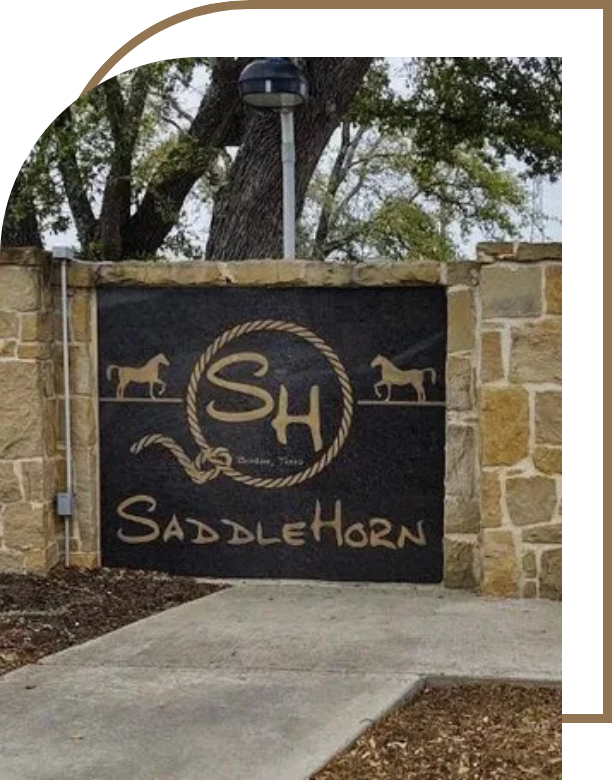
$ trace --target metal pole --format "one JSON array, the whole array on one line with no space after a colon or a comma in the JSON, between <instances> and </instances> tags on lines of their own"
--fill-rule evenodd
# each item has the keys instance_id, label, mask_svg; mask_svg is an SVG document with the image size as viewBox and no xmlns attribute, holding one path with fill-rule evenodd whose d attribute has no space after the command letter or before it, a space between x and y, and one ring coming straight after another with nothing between
<instances>
[{"instance_id":1,"label":"metal pole","mask_svg":"<svg viewBox=\"0 0 612 780\"><path fill-rule=\"evenodd\" d=\"M72 471L73 467L72 458L71 431L70 379L69 360L68 307L67 276L67 259L63 259L61 265L62 311L63 364L64 405L66 460L66 492L69 496L70 510L72 505L73 486ZM65 522L65 565L69 567L70 555L70 514L66 514L64 518Z\"/></svg>"},{"instance_id":2,"label":"metal pole","mask_svg":"<svg viewBox=\"0 0 612 780\"><path fill-rule=\"evenodd\" d=\"M281 119L282 147L283 193L283 254L285 260L295 260L295 224L296 218L295 195L295 148L293 109L282 109L280 113Z\"/></svg>"},{"instance_id":3,"label":"metal pole","mask_svg":"<svg viewBox=\"0 0 612 780\"><path fill-rule=\"evenodd\" d=\"M73 461L71 437L70 375L69 358L69 309L67 275L68 262L74 258L74 251L68 247L53 247L53 258L59 261L61 268L61 307L63 358L64 421L65 425L66 469L66 492L59 492L56 497L58 514L64 518L65 534L65 565L69 567L70 559L70 522L73 512Z\"/></svg>"}]
</instances>

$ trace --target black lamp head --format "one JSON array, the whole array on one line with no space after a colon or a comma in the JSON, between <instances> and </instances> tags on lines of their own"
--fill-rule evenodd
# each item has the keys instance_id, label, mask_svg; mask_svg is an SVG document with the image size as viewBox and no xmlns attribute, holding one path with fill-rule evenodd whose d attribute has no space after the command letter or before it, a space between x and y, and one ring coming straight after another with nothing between
<instances>
[{"instance_id":1,"label":"black lamp head","mask_svg":"<svg viewBox=\"0 0 612 780\"><path fill-rule=\"evenodd\" d=\"M238 83L241 96L244 102L257 108L274 109L292 108L307 100L307 81L302 71L287 58L267 58L255 60L245 67L239 77Z\"/></svg>"}]
</instances>

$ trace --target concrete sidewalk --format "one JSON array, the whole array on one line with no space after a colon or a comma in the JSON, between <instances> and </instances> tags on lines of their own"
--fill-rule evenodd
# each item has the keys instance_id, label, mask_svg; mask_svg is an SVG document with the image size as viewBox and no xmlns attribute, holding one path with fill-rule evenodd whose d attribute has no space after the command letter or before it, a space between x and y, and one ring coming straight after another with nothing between
<instances>
[{"instance_id":1,"label":"concrete sidewalk","mask_svg":"<svg viewBox=\"0 0 612 780\"><path fill-rule=\"evenodd\" d=\"M494 679L557 683L561 680L561 606L557 603L534 601L494 601L436 588L366 585L300 585L277 583L242 585L162 613L0 678L0 774L3 780L284 780L304 780L398 700L416 691L425 678Z\"/></svg>"}]
</instances>

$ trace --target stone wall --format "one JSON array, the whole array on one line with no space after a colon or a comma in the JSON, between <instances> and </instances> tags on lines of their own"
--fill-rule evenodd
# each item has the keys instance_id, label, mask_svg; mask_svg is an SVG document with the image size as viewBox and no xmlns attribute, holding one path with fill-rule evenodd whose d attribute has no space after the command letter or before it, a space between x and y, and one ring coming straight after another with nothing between
<instances>
[{"instance_id":1,"label":"stone wall","mask_svg":"<svg viewBox=\"0 0 612 780\"><path fill-rule=\"evenodd\" d=\"M561 245L480 244L476 262L441 264L429 261L354 266L313 262L171 263L72 264L70 271L70 350L76 507L71 529L71 564L91 567L99 564L98 466L96 322L95 290L102 285L175 286L385 286L444 285L448 291L447 427L445 522L445 586L478 589L487 595L561 598ZM46 570L58 561L63 542L62 524L55 519L52 505L55 492L64 487L62 369L57 273L44 253L34 250L3 250L0 259L0 570Z\"/></svg>"},{"instance_id":2,"label":"stone wall","mask_svg":"<svg viewBox=\"0 0 612 780\"><path fill-rule=\"evenodd\" d=\"M561 598L561 248L557 245L531 245L515 248L501 244L479 246L480 276L480 309L478 379L478 412L480 434L481 522L480 546L482 591L490 595Z\"/></svg>"},{"instance_id":3,"label":"stone wall","mask_svg":"<svg viewBox=\"0 0 612 780\"><path fill-rule=\"evenodd\" d=\"M55 517L54 503L60 464L57 429L58 418L53 359L54 305L48 260L44 253L36 250L3 250L0 254L0 571L46 571L58 561L63 526Z\"/></svg>"}]
</instances>

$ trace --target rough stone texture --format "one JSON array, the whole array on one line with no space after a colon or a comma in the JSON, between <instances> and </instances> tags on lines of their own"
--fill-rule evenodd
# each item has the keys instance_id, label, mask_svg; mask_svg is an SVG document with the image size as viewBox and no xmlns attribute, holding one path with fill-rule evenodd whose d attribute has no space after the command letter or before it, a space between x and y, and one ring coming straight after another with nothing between
<instances>
[{"instance_id":1,"label":"rough stone texture","mask_svg":"<svg viewBox=\"0 0 612 780\"><path fill-rule=\"evenodd\" d=\"M533 455L534 466L540 471L547 474L562 474L562 451L561 447L555 447L540 445L535 447Z\"/></svg>"},{"instance_id":2,"label":"rough stone texture","mask_svg":"<svg viewBox=\"0 0 612 780\"><path fill-rule=\"evenodd\" d=\"M561 548L553 550L544 550L541 557L540 590L540 595L544 598L560 600L562 596L562 553Z\"/></svg>"},{"instance_id":3,"label":"rough stone texture","mask_svg":"<svg viewBox=\"0 0 612 780\"><path fill-rule=\"evenodd\" d=\"M524 575L529 578L535 578L537 575L537 566L535 554L533 551L529 551L524 553L522 559L522 566Z\"/></svg>"},{"instance_id":4,"label":"rough stone texture","mask_svg":"<svg viewBox=\"0 0 612 780\"><path fill-rule=\"evenodd\" d=\"M475 344L475 318L473 294L470 289L459 289L449 291L448 296L448 342L447 346L449 353L472 350Z\"/></svg>"},{"instance_id":5,"label":"rough stone texture","mask_svg":"<svg viewBox=\"0 0 612 780\"><path fill-rule=\"evenodd\" d=\"M2 399L2 427L0 435L0 458L10 458L31 457L39 454L43 431L42 406L38 401L40 394L40 368L36 362L11 361L1 363L0 378L0 399Z\"/></svg>"},{"instance_id":6,"label":"rough stone texture","mask_svg":"<svg viewBox=\"0 0 612 780\"><path fill-rule=\"evenodd\" d=\"M42 505L33 505L26 501L7 505L3 517L5 545L10 549L22 551L45 548L44 521L44 511Z\"/></svg>"},{"instance_id":7,"label":"rough stone texture","mask_svg":"<svg viewBox=\"0 0 612 780\"><path fill-rule=\"evenodd\" d=\"M93 399L86 397L74 397L71 406L74 425L74 442L75 446L94 446L97 440L97 436L95 406ZM60 440L62 439L64 427L64 414L63 403L60 407Z\"/></svg>"},{"instance_id":8,"label":"rough stone texture","mask_svg":"<svg viewBox=\"0 0 612 780\"><path fill-rule=\"evenodd\" d=\"M179 263L159 261L151 264L134 261L92 264L75 262L71 264L69 277L71 286L75 288L96 286L101 284L164 286L222 286L229 285L252 286L272 285L287 286L393 286L441 283L442 264L435 261L380 262L360 265L297 260L289 262L274 260L250 260L230 263L190 262Z\"/></svg>"},{"instance_id":9,"label":"rough stone texture","mask_svg":"<svg viewBox=\"0 0 612 780\"><path fill-rule=\"evenodd\" d=\"M0 357L15 357L17 352L17 346L18 342L15 340L0 340Z\"/></svg>"},{"instance_id":10,"label":"rough stone texture","mask_svg":"<svg viewBox=\"0 0 612 780\"><path fill-rule=\"evenodd\" d=\"M473 405L472 378L473 371L470 357L455 355L449 355L446 368L446 386L447 408L456 411L466 411L471 409Z\"/></svg>"},{"instance_id":11,"label":"rough stone texture","mask_svg":"<svg viewBox=\"0 0 612 780\"><path fill-rule=\"evenodd\" d=\"M15 338L19 335L19 319L17 313L5 311L0 311L0 339Z\"/></svg>"},{"instance_id":12,"label":"rough stone texture","mask_svg":"<svg viewBox=\"0 0 612 780\"><path fill-rule=\"evenodd\" d=\"M469 498L451 495L447 495L445 499L445 520L444 525L446 534L458 534L462 533L471 534L478 532L480 525L480 510L478 500L473 497Z\"/></svg>"},{"instance_id":13,"label":"rough stone texture","mask_svg":"<svg viewBox=\"0 0 612 780\"><path fill-rule=\"evenodd\" d=\"M0 548L0 574L9 573L20 573L24 571L24 563L25 559L23 553L15 550L4 549Z\"/></svg>"},{"instance_id":14,"label":"rough stone texture","mask_svg":"<svg viewBox=\"0 0 612 780\"><path fill-rule=\"evenodd\" d=\"M98 552L93 553L81 552L71 552L71 564L77 568L90 569L94 569L100 567L100 556Z\"/></svg>"},{"instance_id":15,"label":"rough stone texture","mask_svg":"<svg viewBox=\"0 0 612 780\"><path fill-rule=\"evenodd\" d=\"M476 452L476 437L474 427L465 425L448 425L446 446L447 458L446 489L447 495L459 496L463 498L472 498L475 494Z\"/></svg>"},{"instance_id":16,"label":"rough stone texture","mask_svg":"<svg viewBox=\"0 0 612 780\"><path fill-rule=\"evenodd\" d=\"M481 336L481 382L484 384L499 381L504 379L504 370L502 354L502 334L498 331L484 331Z\"/></svg>"},{"instance_id":17,"label":"rough stone texture","mask_svg":"<svg viewBox=\"0 0 612 780\"><path fill-rule=\"evenodd\" d=\"M474 570L474 561L475 541L466 539L446 537L444 541L444 585L449 588L473 588L477 585Z\"/></svg>"},{"instance_id":18,"label":"rough stone texture","mask_svg":"<svg viewBox=\"0 0 612 780\"><path fill-rule=\"evenodd\" d=\"M20 466L24 491L24 498L31 501L42 502L50 495L54 493L56 482L56 469L54 460L40 458L35 460L25 460L21 461Z\"/></svg>"},{"instance_id":19,"label":"rough stone texture","mask_svg":"<svg viewBox=\"0 0 612 780\"><path fill-rule=\"evenodd\" d=\"M7 504L12 502L19 501L22 497L19 483L13 463L10 461L5 462L0 462L0 504Z\"/></svg>"},{"instance_id":20,"label":"rough stone texture","mask_svg":"<svg viewBox=\"0 0 612 780\"><path fill-rule=\"evenodd\" d=\"M506 482L506 502L511 519L515 526L524 526L550 522L553 516L557 501L555 479L539 476L509 477Z\"/></svg>"},{"instance_id":21,"label":"rough stone texture","mask_svg":"<svg viewBox=\"0 0 612 780\"><path fill-rule=\"evenodd\" d=\"M39 266L44 263L50 258L49 254L35 247L0 247L0 265L15 266Z\"/></svg>"},{"instance_id":22,"label":"rough stone texture","mask_svg":"<svg viewBox=\"0 0 612 780\"><path fill-rule=\"evenodd\" d=\"M39 342L46 347L51 340L52 336L53 317L41 316L40 311L22 313L21 320L20 338L22 342Z\"/></svg>"},{"instance_id":23,"label":"rough stone texture","mask_svg":"<svg viewBox=\"0 0 612 780\"><path fill-rule=\"evenodd\" d=\"M70 346L69 356L71 375L70 379L71 387L71 393L78 395L93 395L94 368L89 349L87 346Z\"/></svg>"},{"instance_id":24,"label":"rough stone texture","mask_svg":"<svg viewBox=\"0 0 612 780\"><path fill-rule=\"evenodd\" d=\"M562 343L561 322L560 318L552 318L531 323L513 328L510 364L510 381L517 383L561 383L562 373Z\"/></svg>"},{"instance_id":25,"label":"rough stone texture","mask_svg":"<svg viewBox=\"0 0 612 780\"><path fill-rule=\"evenodd\" d=\"M542 269L538 266L525 266L492 265L483 267L481 273L480 286L483 319L515 318L522 317L532 317L540 315L542 311Z\"/></svg>"},{"instance_id":26,"label":"rough stone texture","mask_svg":"<svg viewBox=\"0 0 612 780\"><path fill-rule=\"evenodd\" d=\"M561 392L552 391L538 392L535 398L535 440L537 444L561 445L562 441L562 396Z\"/></svg>"},{"instance_id":27,"label":"rough stone texture","mask_svg":"<svg viewBox=\"0 0 612 780\"><path fill-rule=\"evenodd\" d=\"M26 572L37 574L44 574L48 572L51 567L57 563L57 558L50 556L49 551L45 550L33 550L24 552L24 568Z\"/></svg>"},{"instance_id":28,"label":"rough stone texture","mask_svg":"<svg viewBox=\"0 0 612 780\"><path fill-rule=\"evenodd\" d=\"M24 360L44 360L50 358L51 354L50 345L42 342L31 343L27 342L22 342L17 349L17 357Z\"/></svg>"},{"instance_id":29,"label":"rough stone texture","mask_svg":"<svg viewBox=\"0 0 612 780\"><path fill-rule=\"evenodd\" d=\"M57 542L53 518L53 500L56 488L53 460L56 444L47 406L55 394L50 346L53 336L52 294L48 282L47 256L41 250L0 250L0 332L11 335L10 341L0 342L0 403L2 411L0 430L0 571L46 571L57 559Z\"/></svg>"},{"instance_id":30,"label":"rough stone texture","mask_svg":"<svg viewBox=\"0 0 612 780\"><path fill-rule=\"evenodd\" d=\"M37 282L38 270L27 267L9 266L0 263L0 310L25 312L37 310L39 302L39 290Z\"/></svg>"},{"instance_id":31,"label":"rough stone texture","mask_svg":"<svg viewBox=\"0 0 612 780\"><path fill-rule=\"evenodd\" d=\"M555 523L553 524L537 526L533 528L525 528L522 532L522 542L532 544L561 544L562 540L562 523Z\"/></svg>"},{"instance_id":32,"label":"rough stone texture","mask_svg":"<svg viewBox=\"0 0 612 780\"><path fill-rule=\"evenodd\" d=\"M70 300L70 304L71 318L70 322L71 326L71 336L74 341L83 342L89 342L92 335L90 330L91 326L91 298L88 292L79 290L74 293Z\"/></svg>"},{"instance_id":33,"label":"rough stone texture","mask_svg":"<svg viewBox=\"0 0 612 780\"><path fill-rule=\"evenodd\" d=\"M546 312L549 314L556 314L560 315L562 312L562 269L560 265L554 264L546 267L545 272L545 292Z\"/></svg>"},{"instance_id":34,"label":"rough stone texture","mask_svg":"<svg viewBox=\"0 0 612 780\"><path fill-rule=\"evenodd\" d=\"M502 521L501 500L501 485L499 476L496 471L486 471L481 473L480 497L481 521L483 527L493 527L500 526Z\"/></svg>"},{"instance_id":35,"label":"rough stone texture","mask_svg":"<svg viewBox=\"0 0 612 780\"><path fill-rule=\"evenodd\" d=\"M528 455L529 441L529 418L528 395L526 391L519 387L490 388L484 387L481 393L480 423L482 462L483 466L512 465Z\"/></svg>"},{"instance_id":36,"label":"rough stone texture","mask_svg":"<svg viewBox=\"0 0 612 780\"><path fill-rule=\"evenodd\" d=\"M96 555L99 551L99 538L100 534L98 512L98 462L95 448L84 448L78 447L74 449L75 465L76 511L76 520L73 524L74 541L76 545L75 550L85 555Z\"/></svg>"},{"instance_id":37,"label":"rough stone texture","mask_svg":"<svg viewBox=\"0 0 612 780\"><path fill-rule=\"evenodd\" d=\"M547 260L562 260L562 244L558 242L542 243L529 243L525 244L506 242L480 242L477 247L477 259L483 263L499 261L528 262L535 262Z\"/></svg>"},{"instance_id":38,"label":"rough stone texture","mask_svg":"<svg viewBox=\"0 0 612 780\"><path fill-rule=\"evenodd\" d=\"M519 244L516 253L516 260L526 262L534 262L548 260L556 260L560 261L562 258L562 244L558 242L527 243Z\"/></svg>"},{"instance_id":39,"label":"rough stone texture","mask_svg":"<svg viewBox=\"0 0 612 780\"><path fill-rule=\"evenodd\" d=\"M363 285L369 285L384 286L409 283L422 283L435 284L440 282L442 264L434 261L408 261L401 263L394 262L369 266L365 265L356 266L354 278L355 283ZM317 280L319 276L318 270L307 264L306 269L306 281ZM328 273L327 279L333 282Z\"/></svg>"},{"instance_id":40,"label":"rough stone texture","mask_svg":"<svg viewBox=\"0 0 612 780\"><path fill-rule=\"evenodd\" d=\"M518 596L519 570L513 534L510 530L500 529L486 529L482 534L482 577L481 590L484 595L500 597L514 597Z\"/></svg>"},{"instance_id":41,"label":"rough stone texture","mask_svg":"<svg viewBox=\"0 0 612 780\"><path fill-rule=\"evenodd\" d=\"M446 269L446 283L448 287L459 286L477 286L479 282L480 272L479 264L472 262L448 262Z\"/></svg>"},{"instance_id":42,"label":"rough stone texture","mask_svg":"<svg viewBox=\"0 0 612 780\"><path fill-rule=\"evenodd\" d=\"M522 593L522 597L525 599L537 598L537 584L534 580L523 582Z\"/></svg>"}]
</instances>

